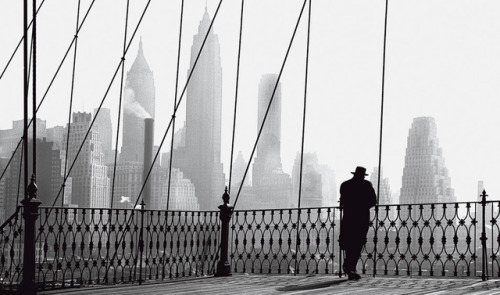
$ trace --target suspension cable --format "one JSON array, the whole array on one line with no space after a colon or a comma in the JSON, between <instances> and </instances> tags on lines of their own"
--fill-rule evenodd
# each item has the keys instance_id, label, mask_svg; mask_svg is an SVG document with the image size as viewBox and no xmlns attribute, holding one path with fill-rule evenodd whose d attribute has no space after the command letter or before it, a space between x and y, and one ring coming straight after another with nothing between
<instances>
[{"instance_id":1,"label":"suspension cable","mask_svg":"<svg viewBox=\"0 0 500 295\"><path fill-rule=\"evenodd\" d=\"M208 37L217 16L223 0L220 1L214 14L214 16L206 33L203 41L197 55L182 92L174 109L173 114L163 136L154 158L150 166L147 174L144 180L139 193L132 208L135 208L137 205L140 197L145 187L145 185L148 180L153 168L154 163L155 163L163 145L169 130L172 125L176 113L181 103L188 85L193 74ZM119 240L118 244L121 244L125 236L126 235L122 235ZM128 225L134 215L130 215L126 223ZM117 252L115 252L112 259L115 259Z\"/></svg>"},{"instance_id":2,"label":"suspension cable","mask_svg":"<svg viewBox=\"0 0 500 295\"><path fill-rule=\"evenodd\" d=\"M126 43L128 30L129 10L130 1L127 0L126 8L125 23L123 45L123 51L122 56L123 64L121 70L120 92L119 97L118 115L117 122L117 126L115 146L114 160L113 169L112 183L111 198L111 203L110 207L113 208L115 187L116 171L117 162L118 154L119 134L121 125L120 126L121 117L121 113L123 96L124 74L125 70L126 50Z\"/></svg>"},{"instance_id":3,"label":"suspension cable","mask_svg":"<svg viewBox=\"0 0 500 295\"><path fill-rule=\"evenodd\" d=\"M176 107L177 101L178 89L179 71L180 63L182 32L183 24L184 4L184 0L181 0L181 6L180 21L179 28L178 51L177 59L176 74L175 89L174 100L174 108ZM166 210L169 211L169 206L171 182L171 178L173 162L174 143L175 135L175 120L176 116L175 113L172 117L172 134L170 151L169 172L168 178L167 195L167 201Z\"/></svg>"},{"instance_id":4,"label":"suspension cable","mask_svg":"<svg viewBox=\"0 0 500 295\"><path fill-rule=\"evenodd\" d=\"M37 82L37 31L36 0L33 0L32 11L33 16L32 23L32 58L33 62L32 69L32 115L33 125L32 132L33 136L32 151L32 175L35 179L36 175L36 134L37 130L36 129L37 125L36 118L36 114Z\"/></svg>"},{"instance_id":5,"label":"suspension cable","mask_svg":"<svg viewBox=\"0 0 500 295\"><path fill-rule=\"evenodd\" d=\"M73 57L72 74L71 81L70 100L68 116L66 143L65 157L64 166L64 171L63 175L66 175L67 171L67 166L69 150L69 144L71 125L71 118L73 102L74 92L75 73L76 69L77 50L78 46L78 30L80 14L80 5L82 1L78 0L77 7L76 22L75 35L74 52ZM65 185L64 184L62 193L64 198L61 198L61 207L64 206Z\"/></svg>"},{"instance_id":6,"label":"suspension cable","mask_svg":"<svg viewBox=\"0 0 500 295\"><path fill-rule=\"evenodd\" d=\"M309 65L310 30L311 20L311 12L312 0L309 0L308 13L307 33L306 50L305 74L304 89L303 111L302 122L301 150L300 155L300 164L299 181L298 204L298 208L300 213L301 205L303 164L304 145L305 139L306 108L307 102L308 73ZM297 222L296 241L300 241L299 240L300 216L298 213L297 218ZM296 255L295 264L295 269L297 271L298 259L299 244L296 242L296 246L295 251ZM294 274L295 276L297 273L295 270Z\"/></svg>"},{"instance_id":7,"label":"suspension cable","mask_svg":"<svg viewBox=\"0 0 500 295\"><path fill-rule=\"evenodd\" d=\"M306 116L307 94L308 80L309 60L310 38L311 13L311 5L312 0L309 0L308 22L307 33L306 53L305 74L304 90L303 111L302 130L301 145L300 162L299 183L299 187L298 206L299 210L301 207L301 203L303 171L303 156L304 152L305 134Z\"/></svg>"},{"instance_id":8,"label":"suspension cable","mask_svg":"<svg viewBox=\"0 0 500 295\"><path fill-rule=\"evenodd\" d=\"M234 111L233 119L232 142L231 146L230 167L229 178L228 193L230 194L231 190L232 176L233 158L234 154L235 130L236 130L237 109L238 95L239 85L240 63L241 54L242 36L243 21L244 13L244 0L242 0L240 18L240 28L239 32L238 51L237 63L236 80L235 94Z\"/></svg>"},{"instance_id":9,"label":"suspension cable","mask_svg":"<svg viewBox=\"0 0 500 295\"><path fill-rule=\"evenodd\" d=\"M68 174L64 176L63 183L51 207L55 207L54 206L62 191L62 189L66 182L83 148L84 144L88 137L90 133L98 115L105 101L117 75L119 71L123 64L124 60L120 58L120 61L115 71L103 97L92 120L88 129L72 162L68 171ZM128 51L133 40L148 8L150 4L151 0L148 1L135 28L135 29L127 45L125 53Z\"/></svg>"},{"instance_id":10,"label":"suspension cable","mask_svg":"<svg viewBox=\"0 0 500 295\"><path fill-rule=\"evenodd\" d=\"M74 43L76 38L74 37L72 41L68 47L66 52L55 73L53 76L51 81L37 107L35 113L38 112L44 101L49 91L59 72L70 50ZM93 0L90 5L79 27L78 32L80 31L87 18L88 15L96 0ZM31 125L33 121L32 117L31 119L25 128L23 128L27 130ZM11 161L9 161L1 176L3 176ZM20 145L23 139L22 137L18 143L18 147ZM23 136L24 138L24 134L23 132ZM27 82L24 83L27 84ZM24 36L23 39L24 41ZM26 181L27 182L27 178ZM27 183L26 184L27 187Z\"/></svg>"},{"instance_id":11,"label":"suspension cable","mask_svg":"<svg viewBox=\"0 0 500 295\"><path fill-rule=\"evenodd\" d=\"M24 0L23 3L23 29L24 33L23 52L23 100L24 104L23 111L23 144L24 166L24 184L25 192L28 185L28 94L28 82L29 84L28 75L28 46L27 42L28 34L27 30L28 6L28 1ZM26 193L24 197L27 197Z\"/></svg>"},{"instance_id":12,"label":"suspension cable","mask_svg":"<svg viewBox=\"0 0 500 295\"><path fill-rule=\"evenodd\" d=\"M385 78L386 56L386 44L387 30L388 8L388 0L386 0L385 11L384 31L383 44L383 57L382 70L381 93L381 105L380 126L379 149L379 158L378 169L377 192L377 204L379 204L380 189L381 167L382 152L383 128L383 117L384 105L385 83Z\"/></svg>"},{"instance_id":13,"label":"suspension cable","mask_svg":"<svg viewBox=\"0 0 500 295\"><path fill-rule=\"evenodd\" d=\"M295 26L292 36L290 41L279 73L270 99L262 122L251 154L241 183L239 187L237 195L233 206L235 207L239 198L244 181L246 177L253 157L259 140L270 109L276 91L282 74L288 58L290 50L294 40L297 30L299 24L306 4L307 0L304 0L302 7Z\"/></svg>"},{"instance_id":14,"label":"suspension cable","mask_svg":"<svg viewBox=\"0 0 500 295\"><path fill-rule=\"evenodd\" d=\"M220 0L213 18L208 29L196 58L183 89L177 103L172 116L167 127L163 136L161 142L150 167L142 185L140 191L133 207L137 206L140 197L145 187L145 185L152 171L154 163L156 162L169 130L170 130L173 121L177 111L184 97L186 91L199 59L215 20L217 16L223 0Z\"/></svg>"},{"instance_id":15,"label":"suspension cable","mask_svg":"<svg viewBox=\"0 0 500 295\"><path fill-rule=\"evenodd\" d=\"M384 101L385 85L385 77L386 55L387 24L388 14L388 0L386 0L385 5L384 33L383 40L383 55L382 70L381 93L381 104L380 127L379 150L378 178L377 181L377 197L375 211L375 226L374 239L376 242L377 238L379 223L378 225L379 209L378 207L380 198L380 191L381 169L382 148L383 122ZM376 267L373 268L373 276L377 275L376 274ZM377 243L375 243L374 248L375 254L377 251ZM375 266L376 264L376 254L373 259Z\"/></svg>"},{"instance_id":16,"label":"suspension cable","mask_svg":"<svg viewBox=\"0 0 500 295\"><path fill-rule=\"evenodd\" d=\"M24 39L24 34L20 39L18 43L10 57L1 74L0 75L0 81L8 68L16 53ZM36 14L33 14L36 16L41 8L45 1L46 0L42 0L36 12ZM31 26L33 22L33 18L27 26L27 28L28 30Z\"/></svg>"}]
</instances>

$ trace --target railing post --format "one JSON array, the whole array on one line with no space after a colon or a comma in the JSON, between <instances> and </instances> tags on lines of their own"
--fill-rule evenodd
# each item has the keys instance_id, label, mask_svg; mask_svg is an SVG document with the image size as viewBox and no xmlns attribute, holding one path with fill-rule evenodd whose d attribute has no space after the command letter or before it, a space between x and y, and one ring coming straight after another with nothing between
<instances>
[{"instance_id":1,"label":"railing post","mask_svg":"<svg viewBox=\"0 0 500 295\"><path fill-rule=\"evenodd\" d=\"M343 273L343 250L341 244L342 227L343 217L343 207L341 206L339 206L339 248L339 273L339 277L342 277Z\"/></svg>"},{"instance_id":2,"label":"railing post","mask_svg":"<svg viewBox=\"0 0 500 295\"><path fill-rule=\"evenodd\" d=\"M145 203L143 199L140 204L141 208L140 210L141 218L140 226L139 241L139 284L141 285L143 281L142 276L142 271L143 265L142 267L143 257L144 247L145 245L143 235L144 219L145 207Z\"/></svg>"},{"instance_id":3,"label":"railing post","mask_svg":"<svg viewBox=\"0 0 500 295\"><path fill-rule=\"evenodd\" d=\"M37 294L37 287L35 281L35 268L36 270L35 262L35 223L39 215L38 208L42 201L36 199L37 191L36 180L34 175L32 175L30 183L27 188L27 195L29 196L20 202L24 207L23 217L25 221L24 240L23 267L23 278L19 286L19 294Z\"/></svg>"},{"instance_id":4,"label":"railing post","mask_svg":"<svg viewBox=\"0 0 500 295\"><path fill-rule=\"evenodd\" d=\"M229 201L230 197L227 191L227 186L225 192L222 197L224 203L218 207L220 209L221 231L221 240L220 244L221 250L221 254L219 260L217 264L217 269L215 275L216 277L227 276L231 276L230 264L228 260L229 230L229 223L232 214L233 206L229 205Z\"/></svg>"},{"instance_id":5,"label":"railing post","mask_svg":"<svg viewBox=\"0 0 500 295\"><path fill-rule=\"evenodd\" d=\"M486 222L486 199L487 195L485 190L484 189L481 195L482 215L482 229L481 236L482 258L482 273L481 277L483 281L484 281L488 279L487 270L488 257L487 256L487 247L486 240L487 242L486 231L486 226L485 228Z\"/></svg>"}]
</instances>

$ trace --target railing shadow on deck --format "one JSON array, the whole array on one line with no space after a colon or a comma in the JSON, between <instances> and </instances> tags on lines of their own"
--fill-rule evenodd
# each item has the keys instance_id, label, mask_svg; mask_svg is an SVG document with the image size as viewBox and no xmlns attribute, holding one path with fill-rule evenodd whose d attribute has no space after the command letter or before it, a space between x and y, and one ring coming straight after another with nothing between
<instances>
[{"instance_id":1,"label":"railing shadow on deck","mask_svg":"<svg viewBox=\"0 0 500 295\"><path fill-rule=\"evenodd\" d=\"M215 275L221 247L227 247L228 264L232 273L293 274L325 274L342 275L342 253L339 249L338 239L340 231L341 209L337 207L294 209L234 210L228 222L228 243L222 245L220 211L168 211L137 209L76 208L59 207L49 208L40 207L36 228L35 280L39 290L102 284L141 283L148 281ZM357 269L368 275L449 276L460 277L500 277L498 254L500 250L500 230L498 224L500 201L486 201L480 202L380 205L372 209L370 227ZM24 222L22 217L23 207L19 208L0 228L0 290L16 290L22 279L23 235Z\"/></svg>"}]
</instances>

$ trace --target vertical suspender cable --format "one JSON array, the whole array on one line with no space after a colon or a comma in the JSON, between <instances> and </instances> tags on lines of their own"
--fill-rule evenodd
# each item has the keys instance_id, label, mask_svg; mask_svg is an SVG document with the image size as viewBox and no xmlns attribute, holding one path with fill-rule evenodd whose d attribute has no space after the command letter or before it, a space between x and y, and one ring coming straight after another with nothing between
<instances>
[{"instance_id":1,"label":"vertical suspender cable","mask_svg":"<svg viewBox=\"0 0 500 295\"><path fill-rule=\"evenodd\" d=\"M301 144L300 161L299 184L298 203L297 207L300 212L301 205L302 185L303 163L304 146L305 138L305 129L306 117L307 95L308 80L309 58L310 32L311 16L311 12L312 0L309 0L308 13L307 35L306 48L305 76L304 87L304 95L302 129ZM294 274L297 275L298 254L299 246L297 242L299 239L299 232L300 226L297 227L296 245L296 249L295 270ZM297 223L300 224L300 216L298 213L297 218L298 218Z\"/></svg>"},{"instance_id":2,"label":"vertical suspender cable","mask_svg":"<svg viewBox=\"0 0 500 295\"><path fill-rule=\"evenodd\" d=\"M243 22L244 10L244 0L242 0L241 10L240 17L240 28L239 33L238 52L237 63L236 80L235 95L234 112L233 119L232 142L231 146L230 167L229 178L228 193L230 194L231 190L232 176L233 158L234 154L235 130L236 130L237 108L238 97L239 83L240 63L241 55L242 33ZM242 183L241 185L243 185L243 181Z\"/></svg>"},{"instance_id":3,"label":"vertical suspender cable","mask_svg":"<svg viewBox=\"0 0 500 295\"><path fill-rule=\"evenodd\" d=\"M386 53L387 22L388 16L388 0L385 0L385 14L384 25L383 48L383 54L382 73L381 96L381 104L380 127L379 150L378 177L377 182L377 205L375 209L375 226L374 241L378 241L377 237L378 229L378 221L379 211L378 207L380 196L380 190L381 168L382 149L383 127L383 115L384 105L385 75ZM377 254L377 242L374 245L374 250L373 261L374 265L373 270L373 276L375 276L377 271L376 264L378 255Z\"/></svg>"},{"instance_id":4,"label":"vertical suspender cable","mask_svg":"<svg viewBox=\"0 0 500 295\"><path fill-rule=\"evenodd\" d=\"M192 68L188 76L187 80L181 93L173 114L175 116L176 113L184 97L186 91L199 59L204 47L210 31L217 16L223 0L220 0L215 12L212 20L199 50L196 58L192 66ZM151 165L139 192L135 202L134 207L137 206L140 197L145 187L145 184L149 178L150 175L158 157L167 135L172 125L173 120L174 116L170 120L168 125L165 131L161 141L158 149L154 157Z\"/></svg>"},{"instance_id":5,"label":"vertical suspender cable","mask_svg":"<svg viewBox=\"0 0 500 295\"><path fill-rule=\"evenodd\" d=\"M32 85L33 89L32 98L32 105L33 127L33 141L32 146L33 144L32 154L33 152L32 159L32 171L33 178L36 178L36 126L37 128L36 119L36 98L37 78L36 73L37 75L37 29L36 4L36 0L33 0L33 5L32 9L33 17L32 36L33 46L32 50L33 54L33 63L32 74L33 78Z\"/></svg>"},{"instance_id":6,"label":"vertical suspender cable","mask_svg":"<svg viewBox=\"0 0 500 295\"><path fill-rule=\"evenodd\" d=\"M312 0L309 1L308 22L307 33L306 54L305 77L304 97L303 112L302 132L301 143L300 165L299 184L298 209L302 208L301 207L302 180L303 168L303 156L304 150L305 134L306 114L307 94L308 80L309 58L310 33L311 11L311 4Z\"/></svg>"},{"instance_id":7,"label":"vertical suspender cable","mask_svg":"<svg viewBox=\"0 0 500 295\"><path fill-rule=\"evenodd\" d=\"M239 187L237 195L233 206L236 207L237 202L239 198L243 184L249 169L251 163L251 159L252 159L254 155L267 118L271 106L274 99L274 96L278 86L285 66L296 34L301 19L304 11L307 0L304 0L301 10L299 15L291 38L283 61L272 93L265 113L256 139L250 156L249 161L245 170L242 181Z\"/></svg>"},{"instance_id":8,"label":"vertical suspender cable","mask_svg":"<svg viewBox=\"0 0 500 295\"><path fill-rule=\"evenodd\" d=\"M26 190L28 185L28 139L27 141L28 133L28 40L27 36L28 2L27 0L23 0L23 28L24 32L23 53L23 78L24 100L24 112L23 141L24 171L24 186L25 198L27 198Z\"/></svg>"},{"instance_id":9,"label":"vertical suspender cable","mask_svg":"<svg viewBox=\"0 0 500 295\"><path fill-rule=\"evenodd\" d=\"M384 33L383 42L383 54L382 73L381 96L381 102L380 125L379 149L378 173L377 188L377 204L379 203L380 189L381 168L382 150L383 128L383 117L384 105L385 83L385 77L386 55L386 44L387 30L388 8L388 0L386 0L385 9Z\"/></svg>"},{"instance_id":10,"label":"vertical suspender cable","mask_svg":"<svg viewBox=\"0 0 500 295\"><path fill-rule=\"evenodd\" d=\"M67 129L66 144L65 158L64 165L64 176L66 176L67 170L67 166L69 151L69 141L71 126L71 120L74 91L75 74L76 66L77 50L78 40L78 30L79 26L80 8L81 1L78 0L77 7L77 11L76 22L74 50L73 60L72 75L70 95L70 101L68 119ZM63 184L63 189L62 193L63 197L61 199L61 207L64 206L65 184Z\"/></svg>"},{"instance_id":11,"label":"vertical suspender cable","mask_svg":"<svg viewBox=\"0 0 500 295\"><path fill-rule=\"evenodd\" d=\"M182 0L181 3L180 21L179 28L178 49L177 62L176 71L176 75L174 99L174 110L177 104L178 86L179 75L180 61L182 38L183 19L184 11L184 0ZM176 116L175 113L172 116L172 134L170 150L169 170L167 192L167 199L166 210L169 211L169 205L171 186L171 176L172 174L174 145L175 135L175 120Z\"/></svg>"},{"instance_id":12,"label":"vertical suspender cable","mask_svg":"<svg viewBox=\"0 0 500 295\"><path fill-rule=\"evenodd\" d=\"M131 1L127 0L126 9L125 23L124 34L123 47L122 60L123 62L121 70L120 92L119 97L119 102L117 123L117 127L115 144L115 148L113 170L112 183L111 198L111 202L110 207L113 208L114 200L115 181L116 175L117 158L118 154L118 149L120 129L121 125L120 126L121 116L122 104L123 94L124 74L126 54L127 42L128 25L129 13L129 5Z\"/></svg>"}]
</instances>

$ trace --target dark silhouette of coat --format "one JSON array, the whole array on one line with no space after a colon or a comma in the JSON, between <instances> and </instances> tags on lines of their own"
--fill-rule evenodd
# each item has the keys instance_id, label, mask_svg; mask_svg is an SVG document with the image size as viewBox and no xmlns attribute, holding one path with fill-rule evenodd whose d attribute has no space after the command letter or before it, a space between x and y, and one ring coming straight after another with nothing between
<instances>
[{"instance_id":1,"label":"dark silhouette of coat","mask_svg":"<svg viewBox=\"0 0 500 295\"><path fill-rule=\"evenodd\" d=\"M370 181L365 180L362 178L353 177L353 178L342 183L340 189L340 205L343 209L343 219L341 223L340 245L341 249L346 249L364 244L366 240L366 236L369 226L369 217L370 219L369 209L376 204L376 194Z\"/></svg>"}]
</instances>

